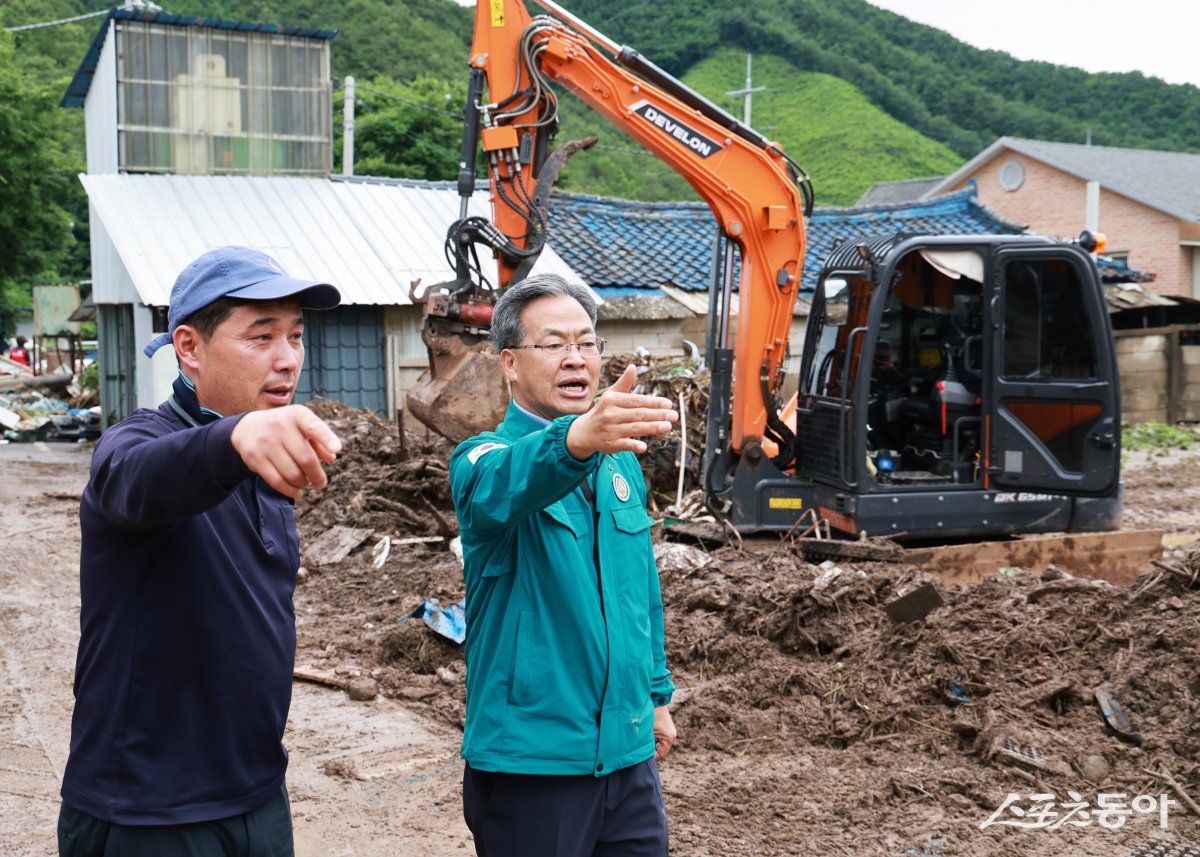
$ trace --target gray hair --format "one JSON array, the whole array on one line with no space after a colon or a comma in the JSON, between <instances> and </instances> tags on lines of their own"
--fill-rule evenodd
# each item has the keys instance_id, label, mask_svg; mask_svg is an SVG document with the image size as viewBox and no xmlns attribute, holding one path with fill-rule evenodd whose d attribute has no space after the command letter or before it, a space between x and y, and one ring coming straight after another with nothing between
<instances>
[{"instance_id":1,"label":"gray hair","mask_svg":"<svg viewBox=\"0 0 1200 857\"><path fill-rule=\"evenodd\" d=\"M491 325L491 337L496 353L519 345L526 332L520 318L525 306L542 297L567 296L576 300L586 312L594 329L597 321L597 309L591 294L584 286L571 283L557 274L538 274L506 288L494 307Z\"/></svg>"}]
</instances>

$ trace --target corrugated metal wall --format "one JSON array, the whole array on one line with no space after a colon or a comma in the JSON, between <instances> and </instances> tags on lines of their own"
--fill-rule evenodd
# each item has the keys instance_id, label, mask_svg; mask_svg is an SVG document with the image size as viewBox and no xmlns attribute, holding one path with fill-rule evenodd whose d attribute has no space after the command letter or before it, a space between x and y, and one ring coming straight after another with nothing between
<instances>
[{"instance_id":1,"label":"corrugated metal wall","mask_svg":"<svg viewBox=\"0 0 1200 857\"><path fill-rule=\"evenodd\" d=\"M102 412L102 427L106 428L129 416L136 408L137 394L134 355L138 353L135 347L133 309L131 304L112 305L108 304L97 304L97 322L100 353L97 360L100 371L99 381Z\"/></svg>"},{"instance_id":2,"label":"corrugated metal wall","mask_svg":"<svg viewBox=\"0 0 1200 857\"><path fill-rule=\"evenodd\" d=\"M358 408L368 408L383 417L388 418L387 374L382 307L373 306L344 306L328 311L305 313L305 364L297 390L296 400L300 402L316 397L333 399Z\"/></svg>"},{"instance_id":3,"label":"corrugated metal wall","mask_svg":"<svg viewBox=\"0 0 1200 857\"><path fill-rule=\"evenodd\" d=\"M117 127L116 50L111 30L113 25L110 20L106 25L109 29L109 36L103 46L85 105L85 139L88 174L115 174L118 170Z\"/></svg>"}]
</instances>

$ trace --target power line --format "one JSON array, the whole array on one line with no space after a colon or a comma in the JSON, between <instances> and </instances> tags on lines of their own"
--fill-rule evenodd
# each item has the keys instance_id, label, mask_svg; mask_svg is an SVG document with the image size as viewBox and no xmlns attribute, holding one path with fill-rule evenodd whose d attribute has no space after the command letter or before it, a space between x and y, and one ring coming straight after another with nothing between
<instances>
[{"instance_id":1,"label":"power line","mask_svg":"<svg viewBox=\"0 0 1200 857\"><path fill-rule=\"evenodd\" d=\"M10 32L38 29L70 23L109 14L109 9L61 19L5 28ZM148 0L126 0L121 8L154 12L162 12L162 7Z\"/></svg>"},{"instance_id":2,"label":"power line","mask_svg":"<svg viewBox=\"0 0 1200 857\"><path fill-rule=\"evenodd\" d=\"M90 13L57 20L5 28L10 32L29 30L49 27L78 21L90 18L109 14L109 9Z\"/></svg>"},{"instance_id":3,"label":"power line","mask_svg":"<svg viewBox=\"0 0 1200 857\"><path fill-rule=\"evenodd\" d=\"M460 120L462 119L462 113L454 113L424 104L420 102L404 98L393 94L378 90L356 83L356 90L368 92L384 97L393 99L428 111L437 113L451 117Z\"/></svg>"}]
</instances>

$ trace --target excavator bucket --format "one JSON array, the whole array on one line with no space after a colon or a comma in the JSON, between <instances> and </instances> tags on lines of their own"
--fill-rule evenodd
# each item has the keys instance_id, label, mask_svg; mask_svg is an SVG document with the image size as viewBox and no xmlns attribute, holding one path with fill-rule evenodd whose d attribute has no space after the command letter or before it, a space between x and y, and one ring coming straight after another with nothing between
<instances>
[{"instance_id":1,"label":"excavator bucket","mask_svg":"<svg viewBox=\"0 0 1200 857\"><path fill-rule=\"evenodd\" d=\"M407 393L407 405L409 412L427 426L452 442L458 443L483 431L494 429L502 420L509 402L509 388L498 357L487 339L469 342L470 337L455 335L438 335L427 330L423 337L429 347L430 367Z\"/></svg>"}]
</instances>

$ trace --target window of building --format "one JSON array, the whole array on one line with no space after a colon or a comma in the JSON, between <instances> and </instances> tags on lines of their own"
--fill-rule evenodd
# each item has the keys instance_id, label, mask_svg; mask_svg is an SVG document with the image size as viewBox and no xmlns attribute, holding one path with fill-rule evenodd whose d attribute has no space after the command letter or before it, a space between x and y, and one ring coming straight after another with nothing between
<instances>
[{"instance_id":1,"label":"window of building","mask_svg":"<svg viewBox=\"0 0 1200 857\"><path fill-rule=\"evenodd\" d=\"M120 168L127 172L246 175L328 175L332 162L332 117L328 41L269 33L174 26L123 20L116 25Z\"/></svg>"},{"instance_id":2,"label":"window of building","mask_svg":"<svg viewBox=\"0 0 1200 857\"><path fill-rule=\"evenodd\" d=\"M998 182L1001 188L1009 193L1018 190L1024 182L1025 176L1025 170L1023 165L1017 160L1008 160L1001 168L998 175Z\"/></svg>"}]
</instances>

